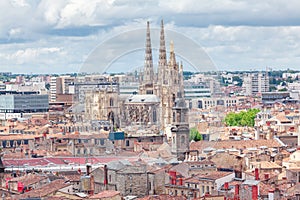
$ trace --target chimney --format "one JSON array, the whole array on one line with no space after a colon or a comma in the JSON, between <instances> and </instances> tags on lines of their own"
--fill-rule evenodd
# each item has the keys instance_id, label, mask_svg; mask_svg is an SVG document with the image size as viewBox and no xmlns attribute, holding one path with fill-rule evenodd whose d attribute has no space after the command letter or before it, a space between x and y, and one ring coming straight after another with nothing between
<instances>
[{"instance_id":1,"label":"chimney","mask_svg":"<svg viewBox=\"0 0 300 200\"><path fill-rule=\"evenodd\" d=\"M255 140L259 140L260 136L260 132L259 127L255 127Z\"/></svg>"},{"instance_id":2,"label":"chimney","mask_svg":"<svg viewBox=\"0 0 300 200\"><path fill-rule=\"evenodd\" d=\"M227 191L229 189L229 185L228 182L225 182L224 187L225 190Z\"/></svg>"},{"instance_id":3,"label":"chimney","mask_svg":"<svg viewBox=\"0 0 300 200\"><path fill-rule=\"evenodd\" d=\"M94 187L95 189L94 184L95 180L94 182L94 177L95 176L91 175L90 180L90 194L93 195L94 193Z\"/></svg>"},{"instance_id":4,"label":"chimney","mask_svg":"<svg viewBox=\"0 0 300 200\"><path fill-rule=\"evenodd\" d=\"M176 178L172 177L172 185L176 185L177 181L176 182Z\"/></svg>"},{"instance_id":5,"label":"chimney","mask_svg":"<svg viewBox=\"0 0 300 200\"><path fill-rule=\"evenodd\" d=\"M182 187L183 183L183 178L179 178L179 185L181 185Z\"/></svg>"},{"instance_id":6,"label":"chimney","mask_svg":"<svg viewBox=\"0 0 300 200\"><path fill-rule=\"evenodd\" d=\"M104 165L104 183L105 187L107 187L108 181L108 172L107 165Z\"/></svg>"},{"instance_id":7,"label":"chimney","mask_svg":"<svg viewBox=\"0 0 300 200\"><path fill-rule=\"evenodd\" d=\"M255 180L259 180L259 172L258 168L255 168Z\"/></svg>"},{"instance_id":8,"label":"chimney","mask_svg":"<svg viewBox=\"0 0 300 200\"><path fill-rule=\"evenodd\" d=\"M274 200L274 191L272 190L270 190L268 194L268 200Z\"/></svg>"},{"instance_id":9,"label":"chimney","mask_svg":"<svg viewBox=\"0 0 300 200\"><path fill-rule=\"evenodd\" d=\"M86 164L86 175L90 175L91 171L91 165L90 164Z\"/></svg>"},{"instance_id":10,"label":"chimney","mask_svg":"<svg viewBox=\"0 0 300 200\"><path fill-rule=\"evenodd\" d=\"M235 186L235 192L234 199L237 200L239 199L239 192L240 186L241 185L237 184Z\"/></svg>"},{"instance_id":11,"label":"chimney","mask_svg":"<svg viewBox=\"0 0 300 200\"><path fill-rule=\"evenodd\" d=\"M269 179L269 173L265 173L264 175L264 179L267 180Z\"/></svg>"},{"instance_id":12,"label":"chimney","mask_svg":"<svg viewBox=\"0 0 300 200\"><path fill-rule=\"evenodd\" d=\"M252 200L258 200L258 186L257 185L253 185L252 188Z\"/></svg>"},{"instance_id":13,"label":"chimney","mask_svg":"<svg viewBox=\"0 0 300 200\"><path fill-rule=\"evenodd\" d=\"M298 144L298 147L300 147L300 126L298 128L297 139L298 143L297 141Z\"/></svg>"},{"instance_id":14,"label":"chimney","mask_svg":"<svg viewBox=\"0 0 300 200\"><path fill-rule=\"evenodd\" d=\"M176 185L176 171L169 171L170 180L170 184L172 185Z\"/></svg>"},{"instance_id":15,"label":"chimney","mask_svg":"<svg viewBox=\"0 0 300 200\"><path fill-rule=\"evenodd\" d=\"M234 188L234 195L238 197L240 193L240 185L238 184L236 184Z\"/></svg>"}]
</instances>

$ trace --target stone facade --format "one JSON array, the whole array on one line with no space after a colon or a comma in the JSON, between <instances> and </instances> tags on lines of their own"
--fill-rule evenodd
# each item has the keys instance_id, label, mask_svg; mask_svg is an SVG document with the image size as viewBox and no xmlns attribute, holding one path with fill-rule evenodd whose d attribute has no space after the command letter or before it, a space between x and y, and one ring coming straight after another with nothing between
<instances>
[{"instance_id":1,"label":"stone facade","mask_svg":"<svg viewBox=\"0 0 300 200\"><path fill-rule=\"evenodd\" d=\"M146 164L141 163L137 162L132 164L126 163L128 164L122 164L122 162L115 162L111 165L112 166L108 165L107 178L107 185L104 184L104 168L98 168L90 173L94 176L95 186L95 193L108 189L109 190L113 190L120 191L120 195L126 196L131 195L140 197L145 196L149 194L162 194L164 191L165 178L165 174L164 170L156 172L148 172L147 169Z\"/></svg>"},{"instance_id":2,"label":"stone facade","mask_svg":"<svg viewBox=\"0 0 300 200\"><path fill-rule=\"evenodd\" d=\"M158 125L159 121L159 99L154 95L132 95L125 101L124 106L123 125Z\"/></svg>"},{"instance_id":3,"label":"stone facade","mask_svg":"<svg viewBox=\"0 0 300 200\"><path fill-rule=\"evenodd\" d=\"M172 109L173 113L173 121L172 123L173 125L171 129L172 135L172 140L171 149L172 153L177 155L177 156L180 160L184 160L185 158L185 153L189 151L189 130L188 117L187 115L188 109L183 98L180 98L176 100L175 105Z\"/></svg>"},{"instance_id":4,"label":"stone facade","mask_svg":"<svg viewBox=\"0 0 300 200\"><path fill-rule=\"evenodd\" d=\"M161 130L165 130L166 127L172 123L172 107L174 106L175 98L182 97L184 93L183 84L183 70L182 65L179 65L176 61L173 42L171 42L170 49L169 63L167 59L165 43L164 26L162 20L161 24L160 43L159 56L158 69L157 73L154 72L153 65L151 43L150 36L150 32L149 21L147 27L147 34L145 56L145 62L143 74L140 78L139 94L144 95L155 95L160 99L159 108L160 112L159 113L160 117L159 117L161 128Z\"/></svg>"},{"instance_id":5,"label":"stone facade","mask_svg":"<svg viewBox=\"0 0 300 200\"><path fill-rule=\"evenodd\" d=\"M105 89L86 93L85 102L86 119L93 120L106 120L110 121L113 126L119 126L120 107L119 102L120 104L119 98L118 91L114 90L114 88L107 88Z\"/></svg>"}]
</instances>

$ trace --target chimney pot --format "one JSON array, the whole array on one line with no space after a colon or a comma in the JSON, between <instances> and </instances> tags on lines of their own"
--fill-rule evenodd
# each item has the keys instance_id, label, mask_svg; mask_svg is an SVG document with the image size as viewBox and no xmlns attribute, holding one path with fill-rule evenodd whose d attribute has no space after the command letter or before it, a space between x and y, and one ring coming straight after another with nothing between
<instances>
[{"instance_id":1,"label":"chimney pot","mask_svg":"<svg viewBox=\"0 0 300 200\"><path fill-rule=\"evenodd\" d=\"M259 172L258 168L255 168L255 180L259 180Z\"/></svg>"},{"instance_id":2,"label":"chimney pot","mask_svg":"<svg viewBox=\"0 0 300 200\"><path fill-rule=\"evenodd\" d=\"M252 200L258 200L258 186L257 185L253 185L252 188Z\"/></svg>"}]
</instances>

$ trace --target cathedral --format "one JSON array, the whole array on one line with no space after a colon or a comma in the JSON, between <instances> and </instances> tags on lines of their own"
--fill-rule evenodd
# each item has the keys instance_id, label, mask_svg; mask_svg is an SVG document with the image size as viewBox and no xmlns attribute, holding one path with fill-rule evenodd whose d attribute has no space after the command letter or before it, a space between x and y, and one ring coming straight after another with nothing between
<instances>
[{"instance_id":1,"label":"cathedral","mask_svg":"<svg viewBox=\"0 0 300 200\"><path fill-rule=\"evenodd\" d=\"M140 75L139 95L155 95L159 100L159 112L155 112L159 115L155 118L159 119L159 123L161 130L165 130L168 125L172 124L173 120L172 108L173 108L175 104L175 100L178 98L183 98L184 94L183 83L183 69L182 64L179 65L176 61L173 42L171 40L170 49L169 62L167 59L167 55L165 42L164 25L162 20L161 22L160 41L159 54L159 58L157 72L154 71L153 64L152 53L150 31L150 26L148 21L147 23L146 42L144 67L143 71Z\"/></svg>"},{"instance_id":2,"label":"cathedral","mask_svg":"<svg viewBox=\"0 0 300 200\"><path fill-rule=\"evenodd\" d=\"M162 20L161 22L159 57L157 71L153 68L153 62L150 31L150 25L147 21L145 56L143 71L139 73L139 85L138 94L133 94L125 99L119 98L119 92L114 88L109 86L99 90L100 91L92 90L86 93L85 106L86 118L90 120L109 120L119 127L133 126L134 125L148 127L156 125L161 132L165 132L168 126L170 130L171 125L175 122L176 117L172 109L175 105L176 100L184 97L183 78L183 68L182 64L177 63L175 55L173 42L171 40L168 60L165 42L164 24Z\"/></svg>"},{"instance_id":3,"label":"cathedral","mask_svg":"<svg viewBox=\"0 0 300 200\"><path fill-rule=\"evenodd\" d=\"M150 29L150 25L147 21L146 41L145 56L143 72L139 73L139 83L138 94L133 94L122 100L119 95L119 91L112 87L106 87L98 91L94 90L86 93L85 107L86 113L86 118L90 120L106 120L110 121L111 127L127 129L130 131L137 132L137 130L143 130L145 133L150 131L153 134L162 134L166 135L168 140L171 144L172 148L172 153L177 155L178 158L183 156L189 149L189 136L188 109L184 98L183 75L183 65L177 63L175 55L173 42L170 43L169 57L167 60L167 54L165 40L164 25L162 20L161 23L159 56L157 72L154 70L151 44Z\"/></svg>"}]
</instances>

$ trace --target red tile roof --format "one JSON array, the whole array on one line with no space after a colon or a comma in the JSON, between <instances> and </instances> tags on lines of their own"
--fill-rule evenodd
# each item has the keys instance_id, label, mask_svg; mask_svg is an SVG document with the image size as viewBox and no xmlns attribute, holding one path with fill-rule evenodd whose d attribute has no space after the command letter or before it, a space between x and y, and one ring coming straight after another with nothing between
<instances>
[{"instance_id":1,"label":"red tile roof","mask_svg":"<svg viewBox=\"0 0 300 200\"><path fill-rule=\"evenodd\" d=\"M8 181L11 182L22 182L24 186L28 186L35 183L40 182L42 180L47 179L47 177L45 176L43 176L35 174L30 174L23 176L14 178Z\"/></svg>"},{"instance_id":2,"label":"red tile roof","mask_svg":"<svg viewBox=\"0 0 300 200\"><path fill-rule=\"evenodd\" d=\"M45 197L61 189L70 185L71 184L66 184L63 179L59 179L52 181L52 182L41 187L30 191L20 195L16 196L16 199L30 198L39 197Z\"/></svg>"},{"instance_id":3,"label":"red tile roof","mask_svg":"<svg viewBox=\"0 0 300 200\"><path fill-rule=\"evenodd\" d=\"M281 147L282 146L278 141L274 139L268 140L261 139L259 140L243 140L237 141L233 140L213 141L200 141L191 143L190 148L190 150L197 150L201 152L203 151L203 149L210 147L217 149L231 149L229 148L241 149L253 147L267 146L269 148Z\"/></svg>"},{"instance_id":4,"label":"red tile roof","mask_svg":"<svg viewBox=\"0 0 300 200\"><path fill-rule=\"evenodd\" d=\"M106 190L108 191L103 191L99 193L89 197L89 199L96 199L105 198L109 198L113 197L117 195L120 195L120 192L118 191Z\"/></svg>"},{"instance_id":5,"label":"red tile roof","mask_svg":"<svg viewBox=\"0 0 300 200\"><path fill-rule=\"evenodd\" d=\"M187 198L183 196L179 196L163 195L149 195L151 196L147 196L142 198L138 198L138 200L186 200Z\"/></svg>"}]
</instances>

